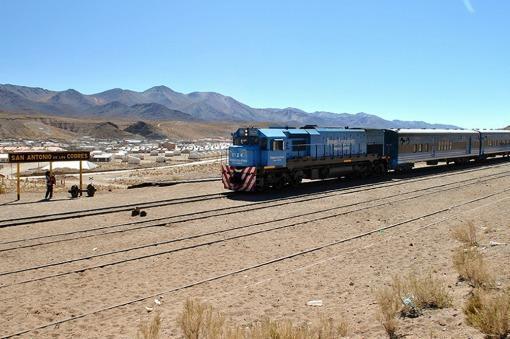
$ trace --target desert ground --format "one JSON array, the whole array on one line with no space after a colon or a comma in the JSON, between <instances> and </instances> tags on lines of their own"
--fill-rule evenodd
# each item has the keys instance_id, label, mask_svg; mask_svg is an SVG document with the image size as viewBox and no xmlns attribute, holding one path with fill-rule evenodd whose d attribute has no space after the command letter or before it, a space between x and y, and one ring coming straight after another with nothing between
<instances>
[{"instance_id":1,"label":"desert ground","mask_svg":"<svg viewBox=\"0 0 510 339\"><path fill-rule=\"evenodd\" d=\"M297 188L261 194L235 194L225 191L220 181L203 182L126 190L101 191L93 198L69 199L66 192L57 192L54 201L41 202L41 192L26 192L20 202L13 201L13 193L0 195L0 337L47 338L135 338L140 324L160 314L162 338L182 338L183 334L177 320L188 298L208 303L225 316L227 323L247 326L263 318L291 320L295 324L313 322L322 317L342 318L348 325L348 338L388 338L379 318L378 291L391 283L393 275L428 272L443 283L452 305L441 309L427 309L417 318L397 318L397 335L408 338L484 338L483 333L467 324L463 308L472 291L468 283L460 280L451 259L459 244L452 236L452 230L471 222L476 228L480 250L495 279L494 290L510 287L510 175L510 162L497 160L474 167L418 169L409 175L392 175L379 180L305 182ZM132 216L131 209L137 205L146 213L146 217ZM322 306L307 306L311 300L322 300Z\"/></svg>"}]
</instances>

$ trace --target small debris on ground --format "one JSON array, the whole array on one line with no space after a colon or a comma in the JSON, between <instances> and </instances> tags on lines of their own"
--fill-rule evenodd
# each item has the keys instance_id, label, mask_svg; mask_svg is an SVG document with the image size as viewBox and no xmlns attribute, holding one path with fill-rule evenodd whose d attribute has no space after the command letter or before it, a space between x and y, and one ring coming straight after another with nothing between
<instances>
[{"instance_id":1,"label":"small debris on ground","mask_svg":"<svg viewBox=\"0 0 510 339\"><path fill-rule=\"evenodd\" d=\"M307 306L323 306L323 301L321 300L311 300L306 303Z\"/></svg>"},{"instance_id":2,"label":"small debris on ground","mask_svg":"<svg viewBox=\"0 0 510 339\"><path fill-rule=\"evenodd\" d=\"M136 216L140 214L140 209L139 207L135 207L131 212L131 216Z\"/></svg>"}]
</instances>

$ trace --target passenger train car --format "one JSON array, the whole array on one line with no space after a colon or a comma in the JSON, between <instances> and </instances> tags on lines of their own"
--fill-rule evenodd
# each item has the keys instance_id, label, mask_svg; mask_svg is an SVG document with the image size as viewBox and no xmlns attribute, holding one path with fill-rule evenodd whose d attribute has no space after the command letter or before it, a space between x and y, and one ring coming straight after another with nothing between
<instances>
[{"instance_id":1,"label":"passenger train car","mask_svg":"<svg viewBox=\"0 0 510 339\"><path fill-rule=\"evenodd\" d=\"M297 185L304 179L321 179L339 177L365 177L371 175L381 175L390 170L399 171L411 169L416 162L424 162L429 165L434 165L440 162L466 163L473 160L479 160L499 155L510 156L510 131L500 130L481 131L475 130L419 129L372 129L350 128L319 128L315 126L306 126L301 128L240 128L233 135L233 145L229 149L228 165L222 165L222 179L225 188L237 191L258 191L270 188L280 189L287 185Z\"/></svg>"}]
</instances>

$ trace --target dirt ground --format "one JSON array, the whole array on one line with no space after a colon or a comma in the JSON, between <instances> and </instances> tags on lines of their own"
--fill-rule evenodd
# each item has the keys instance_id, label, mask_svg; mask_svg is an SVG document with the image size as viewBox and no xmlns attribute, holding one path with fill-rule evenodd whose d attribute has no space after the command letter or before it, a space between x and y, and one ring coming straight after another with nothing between
<instances>
[{"instance_id":1,"label":"dirt ground","mask_svg":"<svg viewBox=\"0 0 510 339\"><path fill-rule=\"evenodd\" d=\"M225 195L214 199L148 208L146 218L132 217L129 211L11 227L0 228L0 336L5 337L27 330L21 337L32 338L134 338L140 322L159 312L162 320L162 337L181 338L176 320L187 298L196 298L209 303L234 323L247 325L260 318L289 319L296 323L313 322L322 316L346 318L351 338L383 338L387 336L377 317L376 291L390 282L393 275L428 271L444 281L453 299L453 306L442 310L427 310L421 317L398 319L399 334L409 338L482 338L483 334L466 324L462 308L470 292L468 285L459 282L452 263L452 254L458 243L450 237L452 228L471 221L476 225L484 255L497 279L497 287L510 286L510 208L510 166L508 162L451 172L424 172L414 176L374 182L360 187L358 183L337 181L309 182L283 193ZM12 195L0 195L0 220L167 199L173 199L225 192L220 181L153 188L105 191L92 198L69 200L64 193L57 193L54 202L39 202L41 193L25 193L21 202L12 202ZM139 224L64 235L56 234L81 231L139 221L145 221ZM220 208L234 213L214 215L206 212ZM354 239L358 235L391 225L396 226ZM142 227L158 223L151 219L169 217L161 226ZM323 300L321 307L306 306L309 300ZM134 228L123 233L106 231ZM497 242L498 246L489 246L490 241ZM297 253L321 247L307 253Z\"/></svg>"}]
</instances>

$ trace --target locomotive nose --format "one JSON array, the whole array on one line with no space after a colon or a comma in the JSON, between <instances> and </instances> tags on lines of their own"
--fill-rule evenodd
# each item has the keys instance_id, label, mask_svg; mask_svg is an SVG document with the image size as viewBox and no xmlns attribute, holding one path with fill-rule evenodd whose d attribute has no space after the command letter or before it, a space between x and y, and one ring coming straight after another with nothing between
<instances>
[{"instance_id":1,"label":"locomotive nose","mask_svg":"<svg viewBox=\"0 0 510 339\"><path fill-rule=\"evenodd\" d=\"M241 184L243 180L242 179L242 172L238 171L235 171L232 176L231 178L231 182L235 184Z\"/></svg>"}]
</instances>

